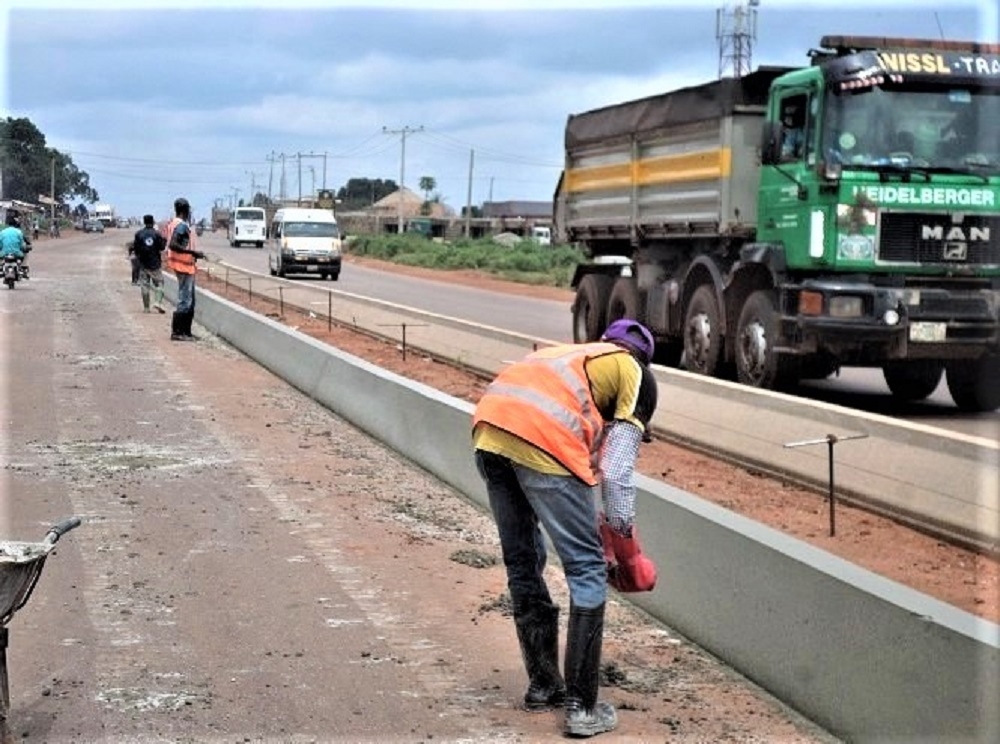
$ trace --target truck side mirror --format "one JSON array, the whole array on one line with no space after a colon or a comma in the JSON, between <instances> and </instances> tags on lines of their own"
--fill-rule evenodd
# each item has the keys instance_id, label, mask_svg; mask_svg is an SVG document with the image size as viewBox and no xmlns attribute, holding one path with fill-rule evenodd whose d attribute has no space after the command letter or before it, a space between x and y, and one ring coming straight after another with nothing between
<instances>
[{"instance_id":1,"label":"truck side mirror","mask_svg":"<svg viewBox=\"0 0 1000 744\"><path fill-rule=\"evenodd\" d=\"M761 161L762 165L773 165L778 164L780 156L781 141L783 128L780 122L766 121L762 130Z\"/></svg>"}]
</instances>

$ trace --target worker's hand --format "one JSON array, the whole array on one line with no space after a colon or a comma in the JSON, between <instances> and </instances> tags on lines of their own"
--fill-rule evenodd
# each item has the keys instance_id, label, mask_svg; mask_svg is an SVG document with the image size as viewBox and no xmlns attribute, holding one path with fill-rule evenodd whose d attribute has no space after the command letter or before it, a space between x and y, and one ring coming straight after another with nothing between
<instances>
[{"instance_id":1,"label":"worker's hand","mask_svg":"<svg viewBox=\"0 0 1000 744\"><path fill-rule=\"evenodd\" d=\"M205 253L201 251L195 251L194 255L196 259L206 259L207 257Z\"/></svg>"}]
</instances>

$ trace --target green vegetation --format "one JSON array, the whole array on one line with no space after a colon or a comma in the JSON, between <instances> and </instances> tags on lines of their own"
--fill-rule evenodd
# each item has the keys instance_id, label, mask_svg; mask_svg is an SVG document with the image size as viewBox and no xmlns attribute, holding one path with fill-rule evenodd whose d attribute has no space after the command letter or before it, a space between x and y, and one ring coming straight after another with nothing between
<instances>
[{"instance_id":1,"label":"green vegetation","mask_svg":"<svg viewBox=\"0 0 1000 744\"><path fill-rule=\"evenodd\" d=\"M63 202L76 196L86 202L96 202L99 198L97 191L90 186L89 175L76 166L69 155L47 145L45 135L27 118L6 117L0 120L0 173L2 177L2 187L0 191L4 198L36 203L40 194L54 196L56 201Z\"/></svg>"},{"instance_id":2,"label":"green vegetation","mask_svg":"<svg viewBox=\"0 0 1000 744\"><path fill-rule=\"evenodd\" d=\"M529 240L524 240L512 247L506 247L487 239L469 240L461 239L448 243L430 241L420 235L357 235L350 240L348 253L411 266L443 270L478 270L507 280L536 285L563 287L570 286L574 268L584 257L579 249L563 246L541 246Z\"/></svg>"}]
</instances>

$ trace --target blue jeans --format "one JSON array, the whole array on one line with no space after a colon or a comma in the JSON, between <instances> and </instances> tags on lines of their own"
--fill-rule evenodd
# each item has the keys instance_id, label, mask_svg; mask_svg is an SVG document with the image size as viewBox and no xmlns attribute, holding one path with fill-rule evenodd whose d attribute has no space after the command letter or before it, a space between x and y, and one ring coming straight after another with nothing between
<instances>
[{"instance_id":1,"label":"blue jeans","mask_svg":"<svg viewBox=\"0 0 1000 744\"><path fill-rule=\"evenodd\" d=\"M549 591L543 577L547 557L545 544L540 528L544 528L562 564L569 590L572 605L581 608L594 608L604 604L607 594L607 575L602 543L598 529L596 500L592 488L574 476L561 476L545 474L517 464L502 456L477 449L475 454L477 468L486 483L490 506L497 525L513 607L526 606L538 601L551 602Z\"/></svg>"},{"instance_id":2,"label":"blue jeans","mask_svg":"<svg viewBox=\"0 0 1000 744\"><path fill-rule=\"evenodd\" d=\"M177 285L177 299L176 310L177 314L193 313L195 304L195 274L190 274L176 273Z\"/></svg>"}]
</instances>

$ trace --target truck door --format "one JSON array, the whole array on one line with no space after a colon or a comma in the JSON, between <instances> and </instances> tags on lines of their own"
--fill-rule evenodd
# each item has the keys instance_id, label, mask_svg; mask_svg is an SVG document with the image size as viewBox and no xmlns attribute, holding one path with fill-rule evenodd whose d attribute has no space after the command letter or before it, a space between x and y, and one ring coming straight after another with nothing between
<instances>
[{"instance_id":1,"label":"truck door","mask_svg":"<svg viewBox=\"0 0 1000 744\"><path fill-rule=\"evenodd\" d=\"M824 213L816 208L817 186L816 165L817 161L818 107L819 98L811 88L794 88L778 91L771 103L771 117L781 125L781 137L775 164L762 166L758 222L758 240L784 244L788 266L803 266L822 256L826 226Z\"/></svg>"}]
</instances>

